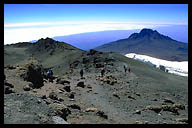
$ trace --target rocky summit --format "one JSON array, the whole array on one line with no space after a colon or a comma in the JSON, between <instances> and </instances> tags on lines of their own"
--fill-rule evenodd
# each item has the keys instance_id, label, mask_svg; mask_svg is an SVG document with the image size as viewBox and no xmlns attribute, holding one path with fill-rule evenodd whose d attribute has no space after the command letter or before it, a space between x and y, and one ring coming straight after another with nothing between
<instances>
[{"instance_id":1,"label":"rocky summit","mask_svg":"<svg viewBox=\"0 0 192 128\"><path fill-rule=\"evenodd\" d=\"M84 51L74 47L64 42L59 42L49 38L39 40L32 44L26 42L4 46L4 124L166 124L188 124L188 77L177 76L172 74L169 74L146 64L126 57L120 54L112 52L103 52L95 50ZM151 33L145 30L140 33L142 34L156 37L157 32L154 31ZM124 68L125 64L130 70L125 72ZM47 72L52 69L53 74L49 76ZM82 68L84 74L79 74Z\"/></svg>"}]
</instances>

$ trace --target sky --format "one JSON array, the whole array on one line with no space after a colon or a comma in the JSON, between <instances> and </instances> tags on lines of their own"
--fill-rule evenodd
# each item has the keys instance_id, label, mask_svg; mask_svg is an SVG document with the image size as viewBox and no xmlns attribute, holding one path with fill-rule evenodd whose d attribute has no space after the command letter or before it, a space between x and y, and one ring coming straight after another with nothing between
<instances>
[{"instance_id":1,"label":"sky","mask_svg":"<svg viewBox=\"0 0 192 128\"><path fill-rule=\"evenodd\" d=\"M79 33L99 31L110 30L128 30L133 29L152 28L161 26L180 25L188 25L188 4L4 4L4 44L7 44L21 42L27 42L33 40L37 40L41 38L60 36L75 34Z\"/></svg>"}]
</instances>

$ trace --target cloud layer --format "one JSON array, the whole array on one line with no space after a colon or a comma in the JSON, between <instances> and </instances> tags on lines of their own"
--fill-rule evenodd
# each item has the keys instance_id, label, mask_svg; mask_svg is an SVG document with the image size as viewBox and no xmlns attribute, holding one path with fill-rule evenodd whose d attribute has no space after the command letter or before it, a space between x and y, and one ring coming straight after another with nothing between
<instances>
[{"instance_id":1,"label":"cloud layer","mask_svg":"<svg viewBox=\"0 0 192 128\"><path fill-rule=\"evenodd\" d=\"M105 21L99 22L88 22L78 21L76 22L42 22L26 23L8 24L4 24L4 45L7 44L22 42L28 42L32 40L37 40L41 38L69 35L74 34L87 32L91 32L109 30L129 30L133 29L152 28L160 26L175 25L187 24L185 23L163 23L137 22L109 22Z\"/></svg>"}]
</instances>

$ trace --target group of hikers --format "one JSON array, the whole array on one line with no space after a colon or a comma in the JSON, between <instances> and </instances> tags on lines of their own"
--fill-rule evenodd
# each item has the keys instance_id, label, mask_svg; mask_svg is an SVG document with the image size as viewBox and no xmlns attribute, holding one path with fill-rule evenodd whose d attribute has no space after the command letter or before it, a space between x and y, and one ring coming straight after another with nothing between
<instances>
[{"instance_id":1,"label":"group of hikers","mask_svg":"<svg viewBox=\"0 0 192 128\"><path fill-rule=\"evenodd\" d=\"M130 67L128 68L125 64L124 67L125 74L127 71L127 69L129 73L130 71Z\"/></svg>"},{"instance_id":2,"label":"group of hikers","mask_svg":"<svg viewBox=\"0 0 192 128\"><path fill-rule=\"evenodd\" d=\"M53 82L54 77L53 76L53 72L50 68L46 73L46 76L49 81L49 82ZM124 65L124 72L127 73L127 71L130 72L130 66L129 69L127 65ZM105 68L101 68L100 73L101 73L101 77L103 77L105 72ZM81 79L85 78L83 77L84 71L83 68L82 70L81 68L80 73Z\"/></svg>"},{"instance_id":3,"label":"group of hikers","mask_svg":"<svg viewBox=\"0 0 192 128\"><path fill-rule=\"evenodd\" d=\"M124 65L124 70L126 74L127 70L130 74L130 67L129 67L126 65ZM101 73L101 77L103 77L105 72L105 68L101 68L100 73ZM82 69L81 68L80 73L81 78L83 78L83 76L84 70Z\"/></svg>"}]
</instances>

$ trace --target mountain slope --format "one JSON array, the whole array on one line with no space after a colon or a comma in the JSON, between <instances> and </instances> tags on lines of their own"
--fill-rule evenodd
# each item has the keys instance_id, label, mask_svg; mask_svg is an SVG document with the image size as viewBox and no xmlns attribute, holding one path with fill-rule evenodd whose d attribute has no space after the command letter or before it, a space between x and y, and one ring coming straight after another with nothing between
<instances>
[{"instance_id":1,"label":"mountain slope","mask_svg":"<svg viewBox=\"0 0 192 128\"><path fill-rule=\"evenodd\" d=\"M175 120L178 118L188 118L188 78L174 75L164 72L153 67L120 54L112 52L105 53L92 50L88 51L84 51L76 48L63 42L58 42L49 38L45 39L42 39L33 44L25 43L4 46L4 57L6 61L4 61L4 72L6 81L4 81L4 89L15 89L16 95L6 94L4 101L7 100L4 104L4 118L6 123L12 123L16 122L21 123L28 123L27 121L23 122L23 117L30 117L32 124L34 119L39 119L46 121L48 115L42 116L47 113L46 109L41 109L43 115L39 115L38 112L42 106L52 107L56 109L56 116L61 116L66 121L72 124L76 124L79 123L84 124L88 123L93 124L110 123L119 124L131 124L135 122L154 124L161 124L165 122L171 124L180 123ZM28 62L31 58L39 61L43 66L43 68L52 68L55 78L53 82L44 79L44 85L39 88L32 88L27 91L23 89L31 83L23 80L22 75L26 71L24 67L26 62ZM145 109L150 105L163 110L158 113L150 109ZM24 98L23 92L40 98L39 99L28 97ZM131 68L130 72L125 73L123 68L124 64ZM80 78L79 69L84 68L84 78ZM105 67L106 71L103 78L100 75L100 70ZM23 104L21 103L28 103L29 98L32 106ZM14 102L10 104L12 100L20 102ZM182 107L175 108L176 105ZM70 113L65 111L70 109ZM5 66L10 64L13 66ZM163 109L162 105L164 105L164 111ZM138 109L140 113L136 112ZM12 57L9 59L6 57Z\"/></svg>"},{"instance_id":2,"label":"mountain slope","mask_svg":"<svg viewBox=\"0 0 192 128\"><path fill-rule=\"evenodd\" d=\"M167 36L162 35L156 31L154 31L150 29L143 29L139 32L141 33L133 33L133 34L129 36L129 38L118 40L95 48L96 50L108 52L111 51L116 52L122 54L133 53L142 54L150 56L157 58L173 61L183 61L188 60L188 44L176 41Z\"/></svg>"},{"instance_id":3,"label":"mountain slope","mask_svg":"<svg viewBox=\"0 0 192 128\"><path fill-rule=\"evenodd\" d=\"M26 43L21 43L9 45L5 45L4 48L4 64L5 66L9 64L23 64L27 63L29 59L34 58L38 60L44 67L49 68L53 67L53 69L55 72L62 73L70 68L67 66L75 60L78 60L84 51L74 47L64 42L59 42L54 40L50 38L45 38L47 39L41 39L34 43L33 44L25 42Z\"/></svg>"}]
</instances>

